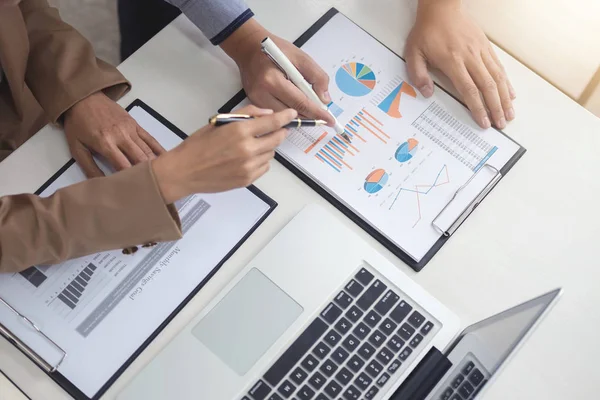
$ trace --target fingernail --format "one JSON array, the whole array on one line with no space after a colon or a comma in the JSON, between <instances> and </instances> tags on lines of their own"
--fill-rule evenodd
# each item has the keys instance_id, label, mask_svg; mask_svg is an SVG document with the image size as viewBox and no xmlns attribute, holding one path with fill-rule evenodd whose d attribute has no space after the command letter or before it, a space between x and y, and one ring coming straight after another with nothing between
<instances>
[{"instance_id":1,"label":"fingernail","mask_svg":"<svg viewBox=\"0 0 600 400\"><path fill-rule=\"evenodd\" d=\"M329 103L331 102L331 97L329 92L327 90L323 95L326 102Z\"/></svg>"},{"instance_id":2,"label":"fingernail","mask_svg":"<svg viewBox=\"0 0 600 400\"><path fill-rule=\"evenodd\" d=\"M485 129L489 129L491 126L491 122L488 116L485 116L482 120L482 127Z\"/></svg>"},{"instance_id":3,"label":"fingernail","mask_svg":"<svg viewBox=\"0 0 600 400\"><path fill-rule=\"evenodd\" d=\"M259 109L260 112L266 114L272 114L275 112L271 109Z\"/></svg>"},{"instance_id":4,"label":"fingernail","mask_svg":"<svg viewBox=\"0 0 600 400\"><path fill-rule=\"evenodd\" d=\"M506 112L506 116L507 120L511 121L514 120L515 116L515 111L513 107L510 107Z\"/></svg>"},{"instance_id":5,"label":"fingernail","mask_svg":"<svg viewBox=\"0 0 600 400\"><path fill-rule=\"evenodd\" d=\"M516 99L516 93L513 87L511 86L509 86L509 94L512 100Z\"/></svg>"},{"instance_id":6,"label":"fingernail","mask_svg":"<svg viewBox=\"0 0 600 400\"><path fill-rule=\"evenodd\" d=\"M506 126L506 119L503 117L502 117L498 119L497 124L496 124L499 129L504 129Z\"/></svg>"},{"instance_id":7,"label":"fingernail","mask_svg":"<svg viewBox=\"0 0 600 400\"><path fill-rule=\"evenodd\" d=\"M427 85L422 86L419 90L424 97L429 97L433 95L433 88L431 85L427 84Z\"/></svg>"}]
</instances>

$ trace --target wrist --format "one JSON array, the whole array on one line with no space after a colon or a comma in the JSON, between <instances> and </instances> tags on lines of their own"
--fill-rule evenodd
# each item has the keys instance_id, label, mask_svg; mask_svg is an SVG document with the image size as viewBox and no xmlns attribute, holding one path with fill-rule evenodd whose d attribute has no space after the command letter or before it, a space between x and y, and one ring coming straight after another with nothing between
<instances>
[{"instance_id":1,"label":"wrist","mask_svg":"<svg viewBox=\"0 0 600 400\"><path fill-rule=\"evenodd\" d=\"M160 192L166 205L167 204L171 204L184 197L188 194L182 181L179 176L181 170L176 166L177 157L173 157L172 152L167 152L150 162Z\"/></svg>"},{"instance_id":2,"label":"wrist","mask_svg":"<svg viewBox=\"0 0 600 400\"><path fill-rule=\"evenodd\" d=\"M86 104L91 102L92 103L97 100L105 96L102 91L92 93L90 96L85 97L77 102L68 109L59 117L59 121L64 124L65 120L66 120L73 115L77 113L80 108Z\"/></svg>"},{"instance_id":3,"label":"wrist","mask_svg":"<svg viewBox=\"0 0 600 400\"><path fill-rule=\"evenodd\" d=\"M247 21L228 37L220 46L227 55L231 58L239 65L252 54L261 49L260 45L263 39L269 35L269 32L253 18L252 18Z\"/></svg>"},{"instance_id":4,"label":"wrist","mask_svg":"<svg viewBox=\"0 0 600 400\"><path fill-rule=\"evenodd\" d=\"M461 0L418 0L418 13L439 11L441 9L445 9L448 7L455 9L461 9L463 1Z\"/></svg>"}]
</instances>

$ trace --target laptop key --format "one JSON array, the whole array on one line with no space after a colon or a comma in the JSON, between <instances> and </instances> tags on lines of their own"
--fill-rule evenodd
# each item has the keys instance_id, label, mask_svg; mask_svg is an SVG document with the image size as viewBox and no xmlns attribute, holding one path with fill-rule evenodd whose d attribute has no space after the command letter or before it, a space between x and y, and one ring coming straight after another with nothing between
<instances>
[{"instance_id":1,"label":"laptop key","mask_svg":"<svg viewBox=\"0 0 600 400\"><path fill-rule=\"evenodd\" d=\"M431 321L427 321L423 326L420 331L420 333L424 336L425 336L431 331L434 326L434 325Z\"/></svg>"},{"instance_id":2,"label":"laptop key","mask_svg":"<svg viewBox=\"0 0 600 400\"><path fill-rule=\"evenodd\" d=\"M254 400L264 400L267 396L270 393L271 389L264 381L260 380L250 389L249 394Z\"/></svg>"},{"instance_id":3,"label":"laptop key","mask_svg":"<svg viewBox=\"0 0 600 400\"><path fill-rule=\"evenodd\" d=\"M319 362L315 357L310 354L308 354L306 358L301 362L302 367L308 371L308 372L312 372L316 367L319 363Z\"/></svg>"},{"instance_id":4,"label":"laptop key","mask_svg":"<svg viewBox=\"0 0 600 400\"><path fill-rule=\"evenodd\" d=\"M342 313L342 310L336 305L334 303L330 303L321 313L321 317L327 322L332 325Z\"/></svg>"},{"instance_id":5,"label":"laptop key","mask_svg":"<svg viewBox=\"0 0 600 400\"><path fill-rule=\"evenodd\" d=\"M487 382L487 380L484 380L475 390L471 398L472 399L474 399L478 394L480 390L484 387Z\"/></svg>"},{"instance_id":6,"label":"laptop key","mask_svg":"<svg viewBox=\"0 0 600 400\"><path fill-rule=\"evenodd\" d=\"M345 360L349 357L349 353L343 348L339 347L332 353L331 358L332 359L339 364L343 364Z\"/></svg>"},{"instance_id":7,"label":"laptop key","mask_svg":"<svg viewBox=\"0 0 600 400\"><path fill-rule=\"evenodd\" d=\"M346 400L358 400L360 395L360 393L358 389L351 385L345 390L343 397Z\"/></svg>"},{"instance_id":8,"label":"laptop key","mask_svg":"<svg viewBox=\"0 0 600 400\"><path fill-rule=\"evenodd\" d=\"M340 393L342 390L342 386L339 385L335 380L331 380L326 386L324 390L326 394L332 398L337 398L337 397Z\"/></svg>"},{"instance_id":9,"label":"laptop key","mask_svg":"<svg viewBox=\"0 0 600 400\"><path fill-rule=\"evenodd\" d=\"M363 285L365 286L369 284L373 279L375 275L372 274L364 268L363 268L355 275L355 279Z\"/></svg>"},{"instance_id":10,"label":"laptop key","mask_svg":"<svg viewBox=\"0 0 600 400\"><path fill-rule=\"evenodd\" d=\"M315 356L322 360L330 353L331 349L329 346L328 346L323 342L319 342L315 347L312 352Z\"/></svg>"},{"instance_id":11,"label":"laptop key","mask_svg":"<svg viewBox=\"0 0 600 400\"><path fill-rule=\"evenodd\" d=\"M283 400L283 398L278 394L274 392L275 393L273 393L269 396L268 400Z\"/></svg>"},{"instance_id":12,"label":"laptop key","mask_svg":"<svg viewBox=\"0 0 600 400\"><path fill-rule=\"evenodd\" d=\"M327 378L323 376L320 372L316 371L311 377L308 381L309 385L313 387L316 390L320 390L323 386L327 380Z\"/></svg>"},{"instance_id":13,"label":"laptop key","mask_svg":"<svg viewBox=\"0 0 600 400\"><path fill-rule=\"evenodd\" d=\"M366 368L365 370L373 379L377 378L383 369L383 366L373 359Z\"/></svg>"},{"instance_id":14,"label":"laptop key","mask_svg":"<svg viewBox=\"0 0 600 400\"><path fill-rule=\"evenodd\" d=\"M296 389L296 388L292 383L287 380L286 380L279 386L278 391L283 397L287 399L288 398L293 394Z\"/></svg>"},{"instance_id":15,"label":"laptop key","mask_svg":"<svg viewBox=\"0 0 600 400\"><path fill-rule=\"evenodd\" d=\"M379 314L372 310L367 315L364 320L364 322L372 328L375 328L376 326L382 318Z\"/></svg>"},{"instance_id":16,"label":"laptop key","mask_svg":"<svg viewBox=\"0 0 600 400\"><path fill-rule=\"evenodd\" d=\"M346 365L352 371L356 373L360 371L360 369L364 366L365 362L357 355L353 355Z\"/></svg>"},{"instance_id":17,"label":"laptop key","mask_svg":"<svg viewBox=\"0 0 600 400\"><path fill-rule=\"evenodd\" d=\"M440 397L440 400L450 400L451 397L454 392L452 388L450 387L448 387L442 394Z\"/></svg>"},{"instance_id":18,"label":"laptop key","mask_svg":"<svg viewBox=\"0 0 600 400\"><path fill-rule=\"evenodd\" d=\"M345 317L349 320L354 323L358 322L363 315L365 313L356 306L354 305L346 312Z\"/></svg>"},{"instance_id":19,"label":"laptop key","mask_svg":"<svg viewBox=\"0 0 600 400\"><path fill-rule=\"evenodd\" d=\"M353 300L353 298L343 291L341 291L336 297L334 300L335 303L343 309L345 309L352 304Z\"/></svg>"},{"instance_id":20,"label":"laptop key","mask_svg":"<svg viewBox=\"0 0 600 400\"><path fill-rule=\"evenodd\" d=\"M394 355L391 351L384 347L377 355L376 358L379 362L385 366L386 365L391 361Z\"/></svg>"},{"instance_id":21,"label":"laptop key","mask_svg":"<svg viewBox=\"0 0 600 400\"><path fill-rule=\"evenodd\" d=\"M372 333L368 340L371 344L377 348L381 346L386 340L387 338L383 333L378 330L376 330L376 331Z\"/></svg>"},{"instance_id":22,"label":"laptop key","mask_svg":"<svg viewBox=\"0 0 600 400\"><path fill-rule=\"evenodd\" d=\"M408 321L413 327L418 328L422 325L425 320L425 317L417 311L414 311L409 318Z\"/></svg>"},{"instance_id":23,"label":"laptop key","mask_svg":"<svg viewBox=\"0 0 600 400\"><path fill-rule=\"evenodd\" d=\"M382 387L389 381L390 377L391 376L386 373L383 373L376 382L378 386Z\"/></svg>"},{"instance_id":24,"label":"laptop key","mask_svg":"<svg viewBox=\"0 0 600 400\"><path fill-rule=\"evenodd\" d=\"M344 367L343 366L337 374L336 374L335 378L342 386L346 386L354 377L354 374Z\"/></svg>"},{"instance_id":25,"label":"laptop key","mask_svg":"<svg viewBox=\"0 0 600 400\"><path fill-rule=\"evenodd\" d=\"M365 399L368 400L372 399L376 396L379 391L379 390L376 386L372 386L365 394Z\"/></svg>"},{"instance_id":26,"label":"laptop key","mask_svg":"<svg viewBox=\"0 0 600 400\"><path fill-rule=\"evenodd\" d=\"M379 328L384 334L389 335L387 336L392 335L397 327L397 324L390 319L391 318L387 318L380 324Z\"/></svg>"},{"instance_id":27,"label":"laptop key","mask_svg":"<svg viewBox=\"0 0 600 400\"><path fill-rule=\"evenodd\" d=\"M457 389L464 380L466 378L461 374L459 374L452 382L451 386L453 387L451 388Z\"/></svg>"},{"instance_id":28,"label":"laptop key","mask_svg":"<svg viewBox=\"0 0 600 400\"><path fill-rule=\"evenodd\" d=\"M459 387L458 392L464 399L468 399L470 395L474 392L475 388L468 382L470 381L466 381Z\"/></svg>"},{"instance_id":29,"label":"laptop key","mask_svg":"<svg viewBox=\"0 0 600 400\"><path fill-rule=\"evenodd\" d=\"M363 290L364 286L357 282L357 281L353 279L346 285L345 289L350 295L356 298Z\"/></svg>"},{"instance_id":30,"label":"laptop key","mask_svg":"<svg viewBox=\"0 0 600 400\"><path fill-rule=\"evenodd\" d=\"M406 361L411 354L412 353L412 349L409 347L405 347L403 351L400 353L399 358L402 361Z\"/></svg>"},{"instance_id":31,"label":"laptop key","mask_svg":"<svg viewBox=\"0 0 600 400\"><path fill-rule=\"evenodd\" d=\"M419 334L416 334L409 343L412 348L415 348L422 342L423 338L424 337Z\"/></svg>"},{"instance_id":32,"label":"laptop key","mask_svg":"<svg viewBox=\"0 0 600 400\"><path fill-rule=\"evenodd\" d=\"M398 335L394 335L389 341L388 340L387 347L396 353L401 350L405 343Z\"/></svg>"},{"instance_id":33,"label":"laptop key","mask_svg":"<svg viewBox=\"0 0 600 400\"><path fill-rule=\"evenodd\" d=\"M354 335L356 335L360 340L364 340L371 331L371 330L367 325L360 321L359 325L357 325L353 331Z\"/></svg>"},{"instance_id":34,"label":"laptop key","mask_svg":"<svg viewBox=\"0 0 600 400\"><path fill-rule=\"evenodd\" d=\"M458 393L455 393L451 398L450 400L463 400Z\"/></svg>"},{"instance_id":35,"label":"laptop key","mask_svg":"<svg viewBox=\"0 0 600 400\"><path fill-rule=\"evenodd\" d=\"M375 306L374 308L378 313L382 315L386 315L399 300L399 296L391 290L388 290L386 293Z\"/></svg>"},{"instance_id":36,"label":"laptop key","mask_svg":"<svg viewBox=\"0 0 600 400\"><path fill-rule=\"evenodd\" d=\"M470 373L473 369L475 367L473 362L469 361L462 370L462 374L467 375L471 374Z\"/></svg>"},{"instance_id":37,"label":"laptop key","mask_svg":"<svg viewBox=\"0 0 600 400\"><path fill-rule=\"evenodd\" d=\"M342 345L344 348L350 352L352 352L357 348L359 344L359 340L354 336L351 334L346 337L347 338L343 341Z\"/></svg>"},{"instance_id":38,"label":"laptop key","mask_svg":"<svg viewBox=\"0 0 600 400\"><path fill-rule=\"evenodd\" d=\"M330 377L334 374L338 367L334 362L329 359L327 359L320 368L320 370L325 376Z\"/></svg>"},{"instance_id":39,"label":"laptop key","mask_svg":"<svg viewBox=\"0 0 600 400\"><path fill-rule=\"evenodd\" d=\"M363 372L355 379L354 383L359 389L364 391L365 390L370 386L373 381L374 380L365 373Z\"/></svg>"},{"instance_id":40,"label":"laptop key","mask_svg":"<svg viewBox=\"0 0 600 400\"><path fill-rule=\"evenodd\" d=\"M373 346L368 343L363 343L359 349L357 353L361 356L366 360L370 359L370 357L374 354L376 350Z\"/></svg>"},{"instance_id":41,"label":"laptop key","mask_svg":"<svg viewBox=\"0 0 600 400\"><path fill-rule=\"evenodd\" d=\"M297 398L301 400L312 400L315 395L315 391L310 388L309 386L305 385L296 393Z\"/></svg>"},{"instance_id":42,"label":"laptop key","mask_svg":"<svg viewBox=\"0 0 600 400\"><path fill-rule=\"evenodd\" d=\"M409 304L404 301L400 301L400 302L394 309L391 313L390 316L397 324L400 324L410 312L413 308Z\"/></svg>"},{"instance_id":43,"label":"laptop key","mask_svg":"<svg viewBox=\"0 0 600 400\"><path fill-rule=\"evenodd\" d=\"M399 360L394 360L390 365L387 370L390 374L393 374L399 369L402 364Z\"/></svg>"},{"instance_id":44,"label":"laptop key","mask_svg":"<svg viewBox=\"0 0 600 400\"><path fill-rule=\"evenodd\" d=\"M405 340L409 340L415 332L415 329L407 323L404 323L400 328L398 331L398 335L403 339Z\"/></svg>"},{"instance_id":45,"label":"laptop key","mask_svg":"<svg viewBox=\"0 0 600 400\"><path fill-rule=\"evenodd\" d=\"M335 328L340 334L344 335L351 329L352 325L346 318L343 317L336 323Z\"/></svg>"},{"instance_id":46,"label":"laptop key","mask_svg":"<svg viewBox=\"0 0 600 400\"><path fill-rule=\"evenodd\" d=\"M246 396L243 396L241 400L250 400L250 398Z\"/></svg>"},{"instance_id":47,"label":"laptop key","mask_svg":"<svg viewBox=\"0 0 600 400\"><path fill-rule=\"evenodd\" d=\"M273 365L269 369L264 376L265 381L273 386L277 386L281 381L292 369L296 364L309 350L322 334L324 334L327 328L327 324L319 318L316 318Z\"/></svg>"},{"instance_id":48,"label":"laptop key","mask_svg":"<svg viewBox=\"0 0 600 400\"><path fill-rule=\"evenodd\" d=\"M357 299L356 303L358 307L365 311L370 308L373 303L378 299L385 290L387 288L385 284L379 280L377 280Z\"/></svg>"},{"instance_id":49,"label":"laptop key","mask_svg":"<svg viewBox=\"0 0 600 400\"><path fill-rule=\"evenodd\" d=\"M322 393L320 394L319 394L315 400L331 400L331 398L326 396L326 395Z\"/></svg>"},{"instance_id":50,"label":"laptop key","mask_svg":"<svg viewBox=\"0 0 600 400\"><path fill-rule=\"evenodd\" d=\"M298 367L297 367L291 375L290 377L292 381L298 385L302 384L306 379L308 375L302 368Z\"/></svg>"},{"instance_id":51,"label":"laptop key","mask_svg":"<svg viewBox=\"0 0 600 400\"><path fill-rule=\"evenodd\" d=\"M476 387L483 381L484 377L484 376L479 369L475 368L469 376L468 378L471 383Z\"/></svg>"},{"instance_id":52,"label":"laptop key","mask_svg":"<svg viewBox=\"0 0 600 400\"><path fill-rule=\"evenodd\" d=\"M342 336L334 330L330 330L326 335L324 338L325 342L331 346L332 347L333 347L338 344L339 341L341 340Z\"/></svg>"}]
</instances>

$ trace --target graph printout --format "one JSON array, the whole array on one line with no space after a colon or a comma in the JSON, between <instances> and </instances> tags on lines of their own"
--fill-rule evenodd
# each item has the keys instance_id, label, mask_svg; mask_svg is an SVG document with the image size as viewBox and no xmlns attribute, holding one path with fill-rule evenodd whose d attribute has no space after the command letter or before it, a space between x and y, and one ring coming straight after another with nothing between
<instances>
[{"instance_id":1,"label":"graph printout","mask_svg":"<svg viewBox=\"0 0 600 400\"><path fill-rule=\"evenodd\" d=\"M184 237L178 241L136 247L126 250L107 251L72 260L56 266L36 266L20 273L0 275L0 296L33 321L51 338L69 354L58 371L89 397L93 396L142 344L246 235L269 209L269 205L246 188L218 194L197 194L181 200L175 204L179 212ZM60 354L6 308L0 305L0 321L52 365L58 361ZM134 107L129 113L167 149L173 148L182 140L140 107ZM50 195L60 188L85 179L83 171L74 164L43 192L42 196ZM104 172L111 172L103 165Z\"/></svg>"},{"instance_id":2,"label":"graph printout","mask_svg":"<svg viewBox=\"0 0 600 400\"><path fill-rule=\"evenodd\" d=\"M438 87L433 97L426 100L409 82L405 62L342 15L338 13L301 48L309 54L329 73L332 101L329 108L346 130L350 143L331 129L316 128L292 130L279 150L280 154L310 176L331 194L367 221L382 234L396 244L416 261L420 261L442 235L432 226L432 222L460 187L481 169L464 194L439 220L442 228L447 229L464 208L494 177L494 170L484 167L486 163L500 169L519 151L520 147L495 129L482 130L475 124L466 108Z\"/></svg>"}]
</instances>

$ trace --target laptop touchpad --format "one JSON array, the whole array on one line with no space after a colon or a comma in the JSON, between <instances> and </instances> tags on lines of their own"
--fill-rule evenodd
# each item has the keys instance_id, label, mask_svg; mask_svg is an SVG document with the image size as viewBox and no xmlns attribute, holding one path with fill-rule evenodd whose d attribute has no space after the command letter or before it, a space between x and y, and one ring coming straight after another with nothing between
<instances>
[{"instance_id":1,"label":"laptop touchpad","mask_svg":"<svg viewBox=\"0 0 600 400\"><path fill-rule=\"evenodd\" d=\"M258 270L253 268L235 286L192 330L193 335L241 377L248 372L254 364L287 329L303 311L302 307Z\"/></svg>"}]
</instances>

